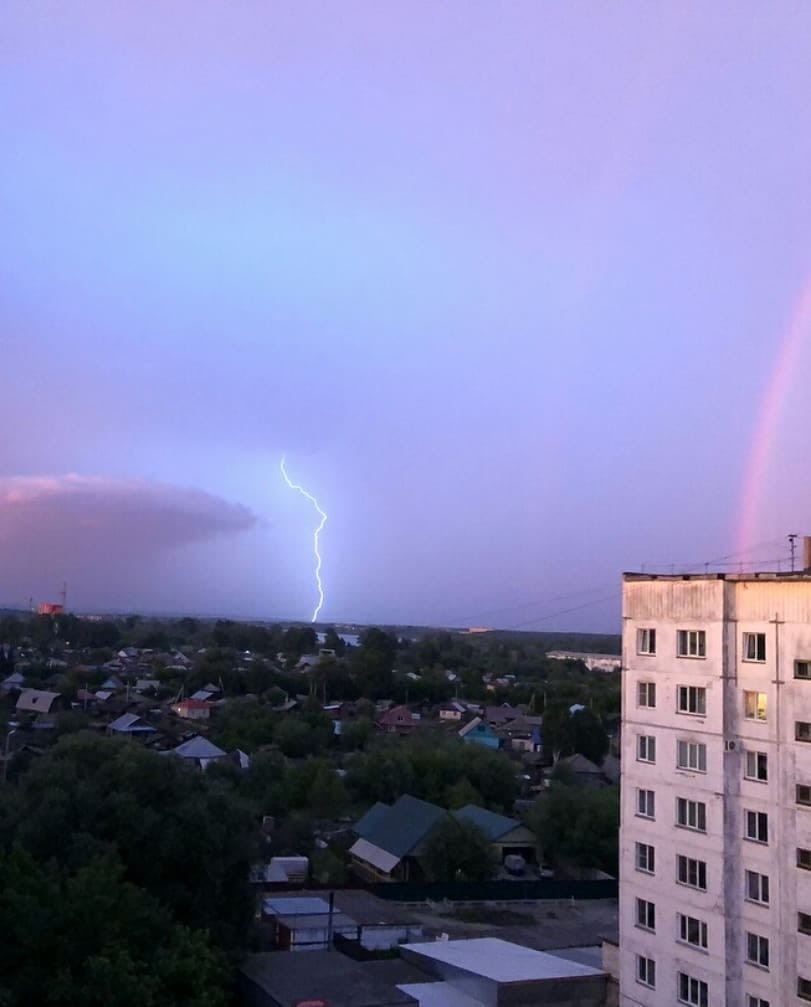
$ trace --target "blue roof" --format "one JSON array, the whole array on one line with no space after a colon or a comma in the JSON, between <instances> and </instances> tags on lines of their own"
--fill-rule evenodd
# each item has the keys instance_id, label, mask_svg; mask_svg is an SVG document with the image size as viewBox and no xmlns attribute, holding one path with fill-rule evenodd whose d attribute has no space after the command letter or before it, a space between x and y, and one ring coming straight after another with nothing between
<instances>
[{"instance_id":1,"label":"blue roof","mask_svg":"<svg viewBox=\"0 0 811 1007\"><path fill-rule=\"evenodd\" d=\"M365 815L355 827L355 831L363 838L373 845L397 857L405 856L415 849L434 827L447 813L444 809L408 795L403 795L391 806L377 804ZM365 831L360 832L361 826Z\"/></svg>"},{"instance_id":2,"label":"blue roof","mask_svg":"<svg viewBox=\"0 0 811 1007\"><path fill-rule=\"evenodd\" d=\"M521 825L518 821L471 804L453 812L453 815L459 819L472 823L482 830L491 841L495 841Z\"/></svg>"}]
</instances>

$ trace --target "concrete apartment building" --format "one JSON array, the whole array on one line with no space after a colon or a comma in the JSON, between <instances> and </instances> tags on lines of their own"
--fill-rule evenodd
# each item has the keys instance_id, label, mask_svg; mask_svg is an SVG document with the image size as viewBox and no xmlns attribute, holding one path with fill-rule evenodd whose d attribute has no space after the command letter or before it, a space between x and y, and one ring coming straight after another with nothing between
<instances>
[{"instance_id":1,"label":"concrete apartment building","mask_svg":"<svg viewBox=\"0 0 811 1007\"><path fill-rule=\"evenodd\" d=\"M802 1007L811 1003L811 540L805 539L804 573L670 575L625 574L623 589L623 684L620 888L620 1005L649 1007L684 1004L694 1007Z\"/></svg>"}]
</instances>

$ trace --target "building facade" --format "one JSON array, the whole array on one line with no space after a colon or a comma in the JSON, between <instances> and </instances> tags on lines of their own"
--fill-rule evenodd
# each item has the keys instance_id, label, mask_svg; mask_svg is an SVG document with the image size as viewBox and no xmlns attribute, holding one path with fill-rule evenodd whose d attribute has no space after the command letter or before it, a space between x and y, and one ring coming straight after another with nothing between
<instances>
[{"instance_id":1,"label":"building facade","mask_svg":"<svg viewBox=\"0 0 811 1007\"><path fill-rule=\"evenodd\" d=\"M623 684L620 888L620 1005L648 1007L676 1004L702 1007L800 1007L811 1002L811 572L800 574L661 576L626 574L623 587Z\"/></svg>"}]
</instances>

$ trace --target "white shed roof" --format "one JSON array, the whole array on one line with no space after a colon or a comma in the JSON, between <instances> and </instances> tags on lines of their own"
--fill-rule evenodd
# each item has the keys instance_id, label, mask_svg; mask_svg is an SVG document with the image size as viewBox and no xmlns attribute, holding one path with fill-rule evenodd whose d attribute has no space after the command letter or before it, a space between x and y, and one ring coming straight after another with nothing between
<instances>
[{"instance_id":1,"label":"white shed roof","mask_svg":"<svg viewBox=\"0 0 811 1007\"><path fill-rule=\"evenodd\" d=\"M370 864L377 869L388 874L394 869L401 859L362 838L357 840L349 850L350 854Z\"/></svg>"},{"instance_id":2,"label":"white shed roof","mask_svg":"<svg viewBox=\"0 0 811 1007\"><path fill-rule=\"evenodd\" d=\"M547 953L538 951L496 938L477 938L404 945L404 949L436 961L442 962L496 982L507 982L584 977L604 975L600 970Z\"/></svg>"}]
</instances>

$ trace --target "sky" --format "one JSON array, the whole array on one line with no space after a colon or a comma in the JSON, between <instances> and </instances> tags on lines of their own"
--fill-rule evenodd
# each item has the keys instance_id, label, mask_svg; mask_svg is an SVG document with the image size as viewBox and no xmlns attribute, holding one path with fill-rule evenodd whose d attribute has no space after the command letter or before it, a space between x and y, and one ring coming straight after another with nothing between
<instances>
[{"instance_id":1,"label":"sky","mask_svg":"<svg viewBox=\"0 0 811 1007\"><path fill-rule=\"evenodd\" d=\"M4 0L0 14L0 481L0 604L53 600L67 580L69 606L80 611L139 611L308 620L317 601L312 537L319 516L280 476L279 458L329 515L322 537L325 621L619 631L620 572L784 558L787 532L811 532L811 469L807 461L811 364L811 8L805 0L553 2L549 0L318 0L152 0Z\"/></svg>"}]
</instances>

